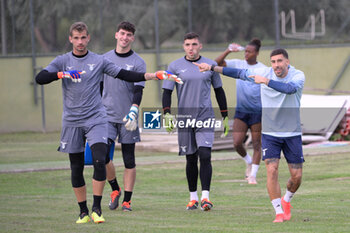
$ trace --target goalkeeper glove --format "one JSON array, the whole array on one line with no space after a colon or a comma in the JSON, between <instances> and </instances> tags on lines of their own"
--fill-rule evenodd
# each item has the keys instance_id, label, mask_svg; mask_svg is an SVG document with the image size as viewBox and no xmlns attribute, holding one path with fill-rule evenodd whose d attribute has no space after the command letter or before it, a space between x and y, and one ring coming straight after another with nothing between
<instances>
[{"instance_id":1,"label":"goalkeeper glove","mask_svg":"<svg viewBox=\"0 0 350 233\"><path fill-rule=\"evenodd\" d=\"M138 123L137 121L138 117L138 107L134 105L132 105L128 114L124 117L123 121L126 122L125 126L126 130L131 131L132 131L136 130Z\"/></svg>"},{"instance_id":2,"label":"goalkeeper glove","mask_svg":"<svg viewBox=\"0 0 350 233\"><path fill-rule=\"evenodd\" d=\"M224 133L221 135L221 138L223 138L227 136L229 132L230 128L229 123L227 115L223 120Z\"/></svg>"},{"instance_id":3,"label":"goalkeeper glove","mask_svg":"<svg viewBox=\"0 0 350 233\"><path fill-rule=\"evenodd\" d=\"M169 80L177 82L175 83L183 84L183 82L180 78L168 71L157 71L155 74L158 79L161 80Z\"/></svg>"},{"instance_id":4,"label":"goalkeeper glove","mask_svg":"<svg viewBox=\"0 0 350 233\"><path fill-rule=\"evenodd\" d=\"M164 117L165 121L165 127L167 132L170 133L174 131L174 126L175 128L174 121L174 116L169 113L166 113Z\"/></svg>"},{"instance_id":5,"label":"goalkeeper glove","mask_svg":"<svg viewBox=\"0 0 350 233\"><path fill-rule=\"evenodd\" d=\"M59 79L66 78L68 78L72 79L73 82L81 82L81 74L85 74L87 72L83 71L72 70L70 71L58 72L57 75Z\"/></svg>"}]
</instances>

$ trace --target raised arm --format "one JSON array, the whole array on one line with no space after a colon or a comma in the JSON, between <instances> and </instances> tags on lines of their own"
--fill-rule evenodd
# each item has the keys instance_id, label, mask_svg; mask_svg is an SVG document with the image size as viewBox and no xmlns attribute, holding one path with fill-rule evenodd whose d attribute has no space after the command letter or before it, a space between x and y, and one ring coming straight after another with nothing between
<instances>
[{"instance_id":1,"label":"raised arm","mask_svg":"<svg viewBox=\"0 0 350 233\"><path fill-rule=\"evenodd\" d=\"M226 67L227 65L225 59L229 53L233 52L237 52L241 50L238 48L244 48L238 44L234 43L231 44L229 44L226 50L215 59L215 60L219 66L221 66Z\"/></svg>"}]
</instances>

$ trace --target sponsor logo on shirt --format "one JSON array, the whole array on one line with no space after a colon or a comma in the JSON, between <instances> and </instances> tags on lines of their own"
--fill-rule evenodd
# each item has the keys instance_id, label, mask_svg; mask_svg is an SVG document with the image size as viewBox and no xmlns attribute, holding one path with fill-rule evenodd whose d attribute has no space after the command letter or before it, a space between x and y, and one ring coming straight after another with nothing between
<instances>
[{"instance_id":1,"label":"sponsor logo on shirt","mask_svg":"<svg viewBox=\"0 0 350 233\"><path fill-rule=\"evenodd\" d=\"M126 66L126 70L130 70L135 66L133 65L125 64Z\"/></svg>"},{"instance_id":2,"label":"sponsor logo on shirt","mask_svg":"<svg viewBox=\"0 0 350 233\"><path fill-rule=\"evenodd\" d=\"M187 150L187 146L180 146L181 150L181 151L185 153Z\"/></svg>"},{"instance_id":3,"label":"sponsor logo on shirt","mask_svg":"<svg viewBox=\"0 0 350 233\"><path fill-rule=\"evenodd\" d=\"M68 66L67 65L66 70L72 70L73 68L73 66Z\"/></svg>"}]
</instances>

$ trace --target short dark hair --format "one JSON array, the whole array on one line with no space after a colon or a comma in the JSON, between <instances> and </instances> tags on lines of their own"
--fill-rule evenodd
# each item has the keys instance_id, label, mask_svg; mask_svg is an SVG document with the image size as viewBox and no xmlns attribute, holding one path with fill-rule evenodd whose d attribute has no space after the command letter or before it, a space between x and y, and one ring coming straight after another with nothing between
<instances>
[{"instance_id":1,"label":"short dark hair","mask_svg":"<svg viewBox=\"0 0 350 233\"><path fill-rule=\"evenodd\" d=\"M280 48L273 50L270 55L270 57L281 54L286 58L288 59L288 54L286 50L281 48Z\"/></svg>"},{"instance_id":2,"label":"short dark hair","mask_svg":"<svg viewBox=\"0 0 350 233\"><path fill-rule=\"evenodd\" d=\"M261 46L261 42L260 39L256 38L254 38L247 44L250 45L251 45L255 47L257 52L259 52Z\"/></svg>"},{"instance_id":3,"label":"short dark hair","mask_svg":"<svg viewBox=\"0 0 350 233\"><path fill-rule=\"evenodd\" d=\"M87 25L83 22L76 22L72 24L70 28L70 36L72 36L72 32L75 30L81 33L81 32L86 31L88 36L89 34Z\"/></svg>"},{"instance_id":4,"label":"short dark hair","mask_svg":"<svg viewBox=\"0 0 350 233\"><path fill-rule=\"evenodd\" d=\"M121 29L125 30L129 32L132 32L134 34L136 30L135 27L135 25L127 21L124 21L120 23L117 27L117 32Z\"/></svg>"},{"instance_id":5,"label":"short dark hair","mask_svg":"<svg viewBox=\"0 0 350 233\"><path fill-rule=\"evenodd\" d=\"M184 36L184 41L188 39L196 39L196 37L199 41L200 39L200 38L198 34L194 32L188 32L190 33L186 33Z\"/></svg>"}]
</instances>

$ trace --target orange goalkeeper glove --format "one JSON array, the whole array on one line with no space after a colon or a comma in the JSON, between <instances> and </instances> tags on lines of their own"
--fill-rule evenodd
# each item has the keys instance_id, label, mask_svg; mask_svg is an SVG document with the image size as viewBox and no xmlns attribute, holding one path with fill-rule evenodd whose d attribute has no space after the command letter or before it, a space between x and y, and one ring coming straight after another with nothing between
<instances>
[{"instance_id":1,"label":"orange goalkeeper glove","mask_svg":"<svg viewBox=\"0 0 350 233\"><path fill-rule=\"evenodd\" d=\"M160 80L169 80L177 82L175 83L183 84L183 80L182 82L181 78L177 77L177 75L170 73L172 72L166 71L158 71L155 73L157 78Z\"/></svg>"},{"instance_id":2,"label":"orange goalkeeper glove","mask_svg":"<svg viewBox=\"0 0 350 233\"><path fill-rule=\"evenodd\" d=\"M65 78L69 78L72 79L73 82L81 82L81 74L87 73L84 71L71 70L71 71L58 72L57 75L59 79Z\"/></svg>"}]
</instances>

